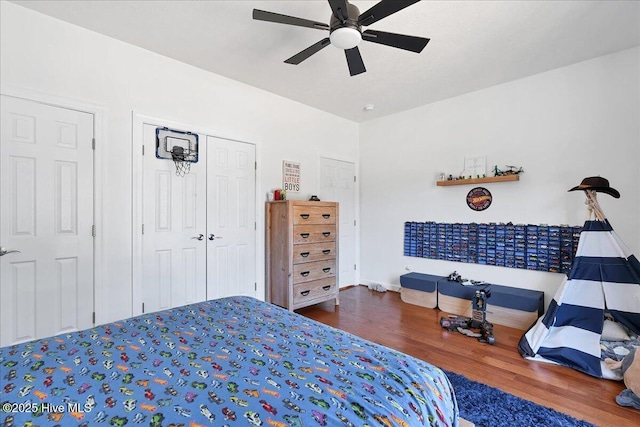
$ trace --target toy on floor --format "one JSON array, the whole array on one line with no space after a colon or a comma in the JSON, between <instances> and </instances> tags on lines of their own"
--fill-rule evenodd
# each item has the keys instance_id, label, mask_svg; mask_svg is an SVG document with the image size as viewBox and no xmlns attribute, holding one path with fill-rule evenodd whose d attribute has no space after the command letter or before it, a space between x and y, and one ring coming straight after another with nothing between
<instances>
[{"instance_id":1,"label":"toy on floor","mask_svg":"<svg viewBox=\"0 0 640 427\"><path fill-rule=\"evenodd\" d=\"M487 289L478 289L475 293L472 303L472 318L454 315L449 315L440 319L440 325L445 328L451 331L457 331L465 335L478 338L479 342L487 343L493 345L495 341L493 333L493 324L486 321L486 301L490 296L490 291Z\"/></svg>"},{"instance_id":2,"label":"toy on floor","mask_svg":"<svg viewBox=\"0 0 640 427\"><path fill-rule=\"evenodd\" d=\"M613 370L620 369L622 370L623 379L627 389L623 390L616 398L616 402L621 406L628 406L636 409L640 409L640 355L636 356L636 348L633 348L624 358L622 361L615 361L609 358L605 359L605 363Z\"/></svg>"},{"instance_id":3,"label":"toy on floor","mask_svg":"<svg viewBox=\"0 0 640 427\"><path fill-rule=\"evenodd\" d=\"M382 293L387 292L387 290L383 285L375 283L372 283L368 285L368 288L371 290Z\"/></svg>"}]
</instances>

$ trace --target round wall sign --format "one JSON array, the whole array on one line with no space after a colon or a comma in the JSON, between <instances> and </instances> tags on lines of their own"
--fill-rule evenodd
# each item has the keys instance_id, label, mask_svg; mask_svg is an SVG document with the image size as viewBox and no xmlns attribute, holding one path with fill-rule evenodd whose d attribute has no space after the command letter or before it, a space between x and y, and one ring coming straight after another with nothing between
<instances>
[{"instance_id":1,"label":"round wall sign","mask_svg":"<svg viewBox=\"0 0 640 427\"><path fill-rule=\"evenodd\" d=\"M466 197L467 205L473 210L478 211L482 211L488 209L492 202L492 196L490 192L486 188L480 187L476 187L469 191Z\"/></svg>"}]
</instances>

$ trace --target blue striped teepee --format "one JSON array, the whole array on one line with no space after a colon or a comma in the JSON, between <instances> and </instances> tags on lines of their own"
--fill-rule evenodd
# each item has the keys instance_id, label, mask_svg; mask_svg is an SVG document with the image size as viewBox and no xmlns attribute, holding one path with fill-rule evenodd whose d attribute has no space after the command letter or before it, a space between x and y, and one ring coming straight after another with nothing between
<instances>
[{"instance_id":1,"label":"blue striped teepee","mask_svg":"<svg viewBox=\"0 0 640 427\"><path fill-rule=\"evenodd\" d=\"M576 255L571 271L556 293L546 312L522 337L518 346L520 353L526 358L564 365L597 377L617 379L601 360L600 338L603 329L605 312L609 312L615 320L637 334L640 334L640 263L619 238L597 204L595 191L589 189L586 193L588 206L595 215L596 220L587 219L581 232Z\"/></svg>"}]
</instances>

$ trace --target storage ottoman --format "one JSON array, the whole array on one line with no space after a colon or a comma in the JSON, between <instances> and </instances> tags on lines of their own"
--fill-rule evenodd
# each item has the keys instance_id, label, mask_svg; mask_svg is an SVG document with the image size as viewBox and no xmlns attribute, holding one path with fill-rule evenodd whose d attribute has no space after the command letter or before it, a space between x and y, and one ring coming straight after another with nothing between
<instances>
[{"instance_id":1,"label":"storage ottoman","mask_svg":"<svg viewBox=\"0 0 640 427\"><path fill-rule=\"evenodd\" d=\"M435 308L437 305L437 282L446 278L444 277L413 272L400 276L401 292L401 299L405 302L429 308Z\"/></svg>"},{"instance_id":2,"label":"storage ottoman","mask_svg":"<svg viewBox=\"0 0 640 427\"><path fill-rule=\"evenodd\" d=\"M450 281L445 278L437 282L438 300L438 308L447 313L470 317L472 316L472 300L477 289L490 289L491 295L487 300L487 310L486 317L489 322L524 330L528 329L544 312L544 292L492 284L487 284L472 286L465 286L455 281Z\"/></svg>"}]
</instances>

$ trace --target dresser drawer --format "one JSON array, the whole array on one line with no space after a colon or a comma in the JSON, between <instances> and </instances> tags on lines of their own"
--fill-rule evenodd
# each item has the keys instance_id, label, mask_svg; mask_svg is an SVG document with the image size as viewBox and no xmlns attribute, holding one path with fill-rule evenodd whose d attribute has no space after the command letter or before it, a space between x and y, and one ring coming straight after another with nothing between
<instances>
[{"instance_id":1,"label":"dresser drawer","mask_svg":"<svg viewBox=\"0 0 640 427\"><path fill-rule=\"evenodd\" d=\"M294 295L293 296L294 304L298 304L302 302L325 298L330 298L336 294L336 277L329 277L331 278L326 278L303 283L293 286Z\"/></svg>"},{"instance_id":2,"label":"dresser drawer","mask_svg":"<svg viewBox=\"0 0 640 427\"><path fill-rule=\"evenodd\" d=\"M312 243L334 241L336 240L336 225L326 224L328 225L297 225L293 227L293 244L306 243Z\"/></svg>"},{"instance_id":3,"label":"dresser drawer","mask_svg":"<svg viewBox=\"0 0 640 427\"><path fill-rule=\"evenodd\" d=\"M304 224L336 224L336 206L313 206L295 205L293 208L293 225Z\"/></svg>"},{"instance_id":4,"label":"dresser drawer","mask_svg":"<svg viewBox=\"0 0 640 427\"><path fill-rule=\"evenodd\" d=\"M295 264L306 263L316 261L332 259L336 258L336 245L335 241L326 242L305 244L296 244L293 248L293 263Z\"/></svg>"},{"instance_id":5,"label":"dresser drawer","mask_svg":"<svg viewBox=\"0 0 640 427\"><path fill-rule=\"evenodd\" d=\"M330 260L318 261L301 264L294 264L293 269L293 284L304 282L335 276L336 274L336 262L335 258Z\"/></svg>"}]
</instances>

